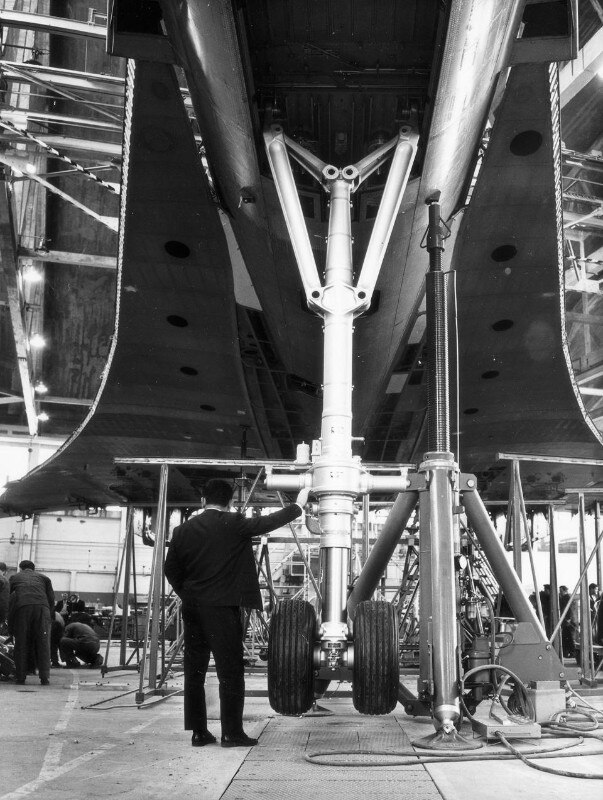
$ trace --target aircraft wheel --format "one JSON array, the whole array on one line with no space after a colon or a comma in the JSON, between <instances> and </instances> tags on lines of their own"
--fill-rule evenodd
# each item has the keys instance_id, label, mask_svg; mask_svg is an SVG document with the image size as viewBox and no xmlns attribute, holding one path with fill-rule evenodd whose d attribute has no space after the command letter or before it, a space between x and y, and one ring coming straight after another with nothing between
<instances>
[{"instance_id":1,"label":"aircraft wheel","mask_svg":"<svg viewBox=\"0 0 603 800\"><path fill-rule=\"evenodd\" d=\"M285 600L280 602L271 618L269 632L267 673L269 702L273 709L282 715L301 715L312 707L314 696L314 680L313 653L316 634L316 615L313 607L308 601Z\"/></svg>"},{"instance_id":2,"label":"aircraft wheel","mask_svg":"<svg viewBox=\"0 0 603 800\"><path fill-rule=\"evenodd\" d=\"M358 605L354 619L353 705L362 714L381 715L393 711L398 701L399 669L398 638L398 629L396 611L392 604L382 601L364 601Z\"/></svg>"}]
</instances>

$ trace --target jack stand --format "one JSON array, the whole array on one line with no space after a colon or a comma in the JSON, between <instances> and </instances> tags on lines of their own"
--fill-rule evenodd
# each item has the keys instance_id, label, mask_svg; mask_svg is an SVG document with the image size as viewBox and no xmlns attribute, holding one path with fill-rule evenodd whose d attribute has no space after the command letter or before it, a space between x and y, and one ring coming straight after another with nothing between
<instances>
[{"instance_id":1,"label":"jack stand","mask_svg":"<svg viewBox=\"0 0 603 800\"><path fill-rule=\"evenodd\" d=\"M319 706L315 699L310 710L302 714L301 716L307 718L319 717L328 716L332 716L334 712L320 705Z\"/></svg>"},{"instance_id":2,"label":"jack stand","mask_svg":"<svg viewBox=\"0 0 603 800\"><path fill-rule=\"evenodd\" d=\"M472 728L475 733L487 740L498 740L497 733L502 732L506 738L541 738L541 727L538 723L509 715L499 705L495 714L492 709L487 710L488 701L483 701L471 719Z\"/></svg>"},{"instance_id":3,"label":"jack stand","mask_svg":"<svg viewBox=\"0 0 603 800\"><path fill-rule=\"evenodd\" d=\"M440 216L439 192L435 192L427 201L429 208L429 222L425 239L429 257L429 270L426 276L428 399L428 450L418 471L425 476L425 490L420 493L420 599L421 615L425 622L421 634L422 665L420 679L421 687L432 686L432 711L437 733L420 741L420 746L434 749L475 750L475 743L467 740L458 733L455 726L461 718L458 677L458 641L456 611L456 577L454 559L460 542L458 515L460 486L459 468L450 449L447 301L446 296L445 276L442 270L442 255L446 227Z\"/></svg>"},{"instance_id":4,"label":"jack stand","mask_svg":"<svg viewBox=\"0 0 603 800\"><path fill-rule=\"evenodd\" d=\"M428 750L437 750L441 751L446 750L459 751L475 750L483 747L485 743L474 740L469 740L459 734L454 726L450 729L446 730L442 727L435 733L412 742L412 746Z\"/></svg>"},{"instance_id":5,"label":"jack stand","mask_svg":"<svg viewBox=\"0 0 603 800\"><path fill-rule=\"evenodd\" d=\"M430 256L430 268L426 277L429 397L428 404L428 447L418 473L410 476L409 487L398 495L393 508L348 599L348 614L352 618L358 605L372 596L417 502L420 506L420 630L418 698L414 698L401 683L398 697L408 714L415 715L431 714L438 732L426 740L430 747L474 748L456 732L455 726L460 718L459 670L456 610L456 580L454 558L460 552L459 515L464 509L481 548L517 621L512 644L505 648L504 663L525 681L558 681L564 678L563 666L552 649L516 574L507 561L505 552L478 493L476 476L460 473L450 450L448 412L448 374L446 289L441 264L444 235L439 213L438 193L429 198L429 226L426 236L426 247Z\"/></svg>"}]
</instances>

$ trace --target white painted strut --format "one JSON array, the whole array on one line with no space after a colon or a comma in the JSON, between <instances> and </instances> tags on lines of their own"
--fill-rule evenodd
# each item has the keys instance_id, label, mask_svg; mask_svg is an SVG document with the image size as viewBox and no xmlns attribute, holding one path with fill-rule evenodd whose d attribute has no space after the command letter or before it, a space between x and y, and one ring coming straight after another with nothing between
<instances>
[{"instance_id":1,"label":"white painted strut","mask_svg":"<svg viewBox=\"0 0 603 800\"><path fill-rule=\"evenodd\" d=\"M395 476L371 476L363 469L360 459L352 457L352 394L353 326L355 317L369 309L375 285L416 152L417 136L408 128L403 128L398 136L354 165L341 169L327 164L285 136L280 125L268 124L265 134L266 149L309 307L322 316L324 323L323 403L321 429L321 452L304 476L267 475L266 484L268 489L291 490L292 486L309 485L318 497L318 514L321 532L322 588L322 638L340 638L346 627L347 584L355 497L379 485L379 490L392 493L403 491L409 485L405 473ZM383 164L393 151L393 159L357 287L353 283L353 264L351 218L351 196L368 176ZM289 155L318 180L330 197L330 206L324 286L320 281L290 163Z\"/></svg>"}]
</instances>

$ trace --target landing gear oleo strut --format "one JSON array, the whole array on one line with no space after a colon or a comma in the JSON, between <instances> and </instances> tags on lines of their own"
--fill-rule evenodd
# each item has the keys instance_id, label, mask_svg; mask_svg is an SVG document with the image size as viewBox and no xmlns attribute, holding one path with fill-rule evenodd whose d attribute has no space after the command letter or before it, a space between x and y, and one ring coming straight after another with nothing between
<instances>
[{"instance_id":1,"label":"landing gear oleo strut","mask_svg":"<svg viewBox=\"0 0 603 800\"><path fill-rule=\"evenodd\" d=\"M274 709L282 713L299 714L310 709L313 693L292 685L305 680L307 663L325 679L354 675L354 704L361 713L385 714L396 706L398 681L397 626L393 609L368 601L360 607L353 641L347 614L347 579L351 547L355 497L373 491L399 493L409 486L404 468L397 475L373 474L352 454L352 360L354 319L369 308L375 284L416 152L417 136L410 128L402 128L398 136L356 164L341 169L324 163L285 135L279 124L269 124L265 132L266 149L296 257L309 308L322 317L324 324L323 401L320 453L302 475L268 474L265 485L270 489L289 490L310 486L318 499L321 563L321 605L318 629L310 633L313 610L304 601L282 603L273 618L269 651L269 695ZM352 243L350 206L352 193L393 154L393 160L357 285L353 283ZM322 186L331 197L324 284L321 285L288 156L300 163ZM387 676L382 681L378 678L385 664Z\"/></svg>"}]
</instances>

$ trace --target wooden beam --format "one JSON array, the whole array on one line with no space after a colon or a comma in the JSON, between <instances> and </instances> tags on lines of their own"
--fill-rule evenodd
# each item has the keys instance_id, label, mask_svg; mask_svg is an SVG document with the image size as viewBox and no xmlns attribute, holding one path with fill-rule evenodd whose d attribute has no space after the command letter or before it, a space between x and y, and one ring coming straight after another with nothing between
<instances>
[{"instance_id":1,"label":"wooden beam","mask_svg":"<svg viewBox=\"0 0 603 800\"><path fill-rule=\"evenodd\" d=\"M117 266L117 261L116 257L91 254L74 253L63 251L39 249L35 249L23 247L19 247L17 256L21 259L28 259L59 264L72 265L88 266L115 270Z\"/></svg>"},{"instance_id":2,"label":"wooden beam","mask_svg":"<svg viewBox=\"0 0 603 800\"><path fill-rule=\"evenodd\" d=\"M17 359L18 368L26 411L28 428L30 435L35 435L39 429L32 382L31 358L26 326L24 321L18 277L18 264L12 198L7 180L3 179L0 182L0 270L4 276Z\"/></svg>"}]
</instances>

